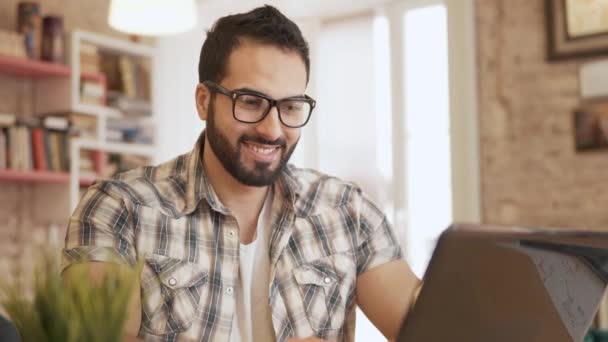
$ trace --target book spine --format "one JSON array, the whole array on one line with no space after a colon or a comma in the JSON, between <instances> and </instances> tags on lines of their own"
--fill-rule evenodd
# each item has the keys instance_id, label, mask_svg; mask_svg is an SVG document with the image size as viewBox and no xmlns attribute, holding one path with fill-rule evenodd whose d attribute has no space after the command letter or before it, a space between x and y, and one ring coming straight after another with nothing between
<instances>
[{"instance_id":1,"label":"book spine","mask_svg":"<svg viewBox=\"0 0 608 342\"><path fill-rule=\"evenodd\" d=\"M56 131L50 132L51 136L51 149L53 168L54 172L62 172L61 149L61 140L60 133Z\"/></svg>"},{"instance_id":2,"label":"book spine","mask_svg":"<svg viewBox=\"0 0 608 342\"><path fill-rule=\"evenodd\" d=\"M51 145L52 143L51 134L52 133L47 130L43 130L44 142L45 156L45 160L47 168L47 170L52 171L57 171L54 169L52 154L52 150Z\"/></svg>"},{"instance_id":3,"label":"book spine","mask_svg":"<svg viewBox=\"0 0 608 342\"><path fill-rule=\"evenodd\" d=\"M25 149L24 147L25 170L29 171L34 169L34 167L32 142L31 131L29 127L23 125L22 130L22 138L24 143Z\"/></svg>"},{"instance_id":4,"label":"book spine","mask_svg":"<svg viewBox=\"0 0 608 342\"><path fill-rule=\"evenodd\" d=\"M14 159L15 155L14 154L14 128L9 126L6 130L7 157L6 163L6 167L10 169L13 169Z\"/></svg>"},{"instance_id":5,"label":"book spine","mask_svg":"<svg viewBox=\"0 0 608 342\"><path fill-rule=\"evenodd\" d=\"M0 169L6 169L8 165L7 164L7 152L8 154L7 147L7 142L6 131L4 128L0 127Z\"/></svg>"},{"instance_id":6,"label":"book spine","mask_svg":"<svg viewBox=\"0 0 608 342\"><path fill-rule=\"evenodd\" d=\"M21 133L20 127L16 126L9 127L9 136L11 143L11 161L10 168L14 170L23 170L22 146Z\"/></svg>"},{"instance_id":7,"label":"book spine","mask_svg":"<svg viewBox=\"0 0 608 342\"><path fill-rule=\"evenodd\" d=\"M60 133L61 153L61 162L62 170L66 172L70 172L70 146L69 148L70 143L68 134L68 130Z\"/></svg>"},{"instance_id":8,"label":"book spine","mask_svg":"<svg viewBox=\"0 0 608 342\"><path fill-rule=\"evenodd\" d=\"M94 151L93 158L95 173L99 176L103 175L103 174L108 162L108 158L107 153L106 153L102 151Z\"/></svg>"},{"instance_id":9,"label":"book spine","mask_svg":"<svg viewBox=\"0 0 608 342\"><path fill-rule=\"evenodd\" d=\"M43 171L47 170L45 141L43 128L38 127L32 129L32 144L34 164L34 169L39 171Z\"/></svg>"}]
</instances>

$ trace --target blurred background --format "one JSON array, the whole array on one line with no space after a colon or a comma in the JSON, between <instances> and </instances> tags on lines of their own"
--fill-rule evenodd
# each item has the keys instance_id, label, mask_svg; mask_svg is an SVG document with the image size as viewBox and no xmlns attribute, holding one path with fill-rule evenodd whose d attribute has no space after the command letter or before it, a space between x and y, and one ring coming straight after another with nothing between
<instances>
[{"instance_id":1,"label":"blurred background","mask_svg":"<svg viewBox=\"0 0 608 342\"><path fill-rule=\"evenodd\" d=\"M417 275L422 276L438 235L453 222L470 222L601 229L608 227L608 184L605 171L608 167L608 106L604 105L608 90L608 0L540 0L266 0L174 0L167 9L157 9L164 1L72 0L0 1L0 274L7 275L15 265L32 269L35 252L41 245L61 247L68 218L83 191L94 180L140 165L161 163L191 149L205 124L199 120L193 103L199 53L206 31L219 16L248 10L268 2L296 21L310 44L312 65L308 93L319 103L291 161L298 166L314 168L359 184L387 213L396 230L406 256ZM361 314L356 334L364 340L382 340Z\"/></svg>"}]
</instances>

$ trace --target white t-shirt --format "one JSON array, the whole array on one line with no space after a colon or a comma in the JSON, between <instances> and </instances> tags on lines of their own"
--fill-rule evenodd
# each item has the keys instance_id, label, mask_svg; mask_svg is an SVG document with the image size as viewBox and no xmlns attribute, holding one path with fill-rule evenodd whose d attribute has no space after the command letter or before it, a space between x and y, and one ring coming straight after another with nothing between
<instances>
[{"instance_id":1,"label":"white t-shirt","mask_svg":"<svg viewBox=\"0 0 608 342\"><path fill-rule=\"evenodd\" d=\"M239 342L276 341L271 318L271 313L268 299L270 270L269 249L269 242L271 218L272 196L272 191L269 191L257 223L257 235L254 241L246 245L240 244L239 255L239 283L235 290L236 300L236 308L232 323L231 342Z\"/></svg>"}]
</instances>

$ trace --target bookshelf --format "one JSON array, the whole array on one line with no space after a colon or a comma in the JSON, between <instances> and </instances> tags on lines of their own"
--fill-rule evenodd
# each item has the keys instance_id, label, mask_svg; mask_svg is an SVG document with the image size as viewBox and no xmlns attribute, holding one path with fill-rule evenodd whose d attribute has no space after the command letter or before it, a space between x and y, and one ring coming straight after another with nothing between
<instances>
[{"instance_id":1,"label":"bookshelf","mask_svg":"<svg viewBox=\"0 0 608 342\"><path fill-rule=\"evenodd\" d=\"M141 156L146 158L150 161L154 162L156 134L155 127L153 134L153 143L149 144L127 143L113 142L108 140L108 129L109 119L121 118L122 114L119 110L103 105L94 105L82 103L78 95L81 88L81 83L88 78L81 76L81 47L85 44L94 46L101 52L130 58L147 59L152 66L155 54L155 48L143 44L117 39L94 33L78 30L74 30L71 35L71 49L70 56L72 70L70 80L71 105L78 112L96 113L98 122L97 139L93 140L87 139L75 139L70 146L71 161L70 166L70 195L70 211L74 210L80 198L79 191L80 170L76 158L83 150L98 151L109 153ZM153 74L149 72L148 86L150 90L153 83ZM109 86L106 79L102 80L106 89L105 103ZM153 100L149 94L148 99L151 108L153 108ZM154 115L153 109L149 116L153 119Z\"/></svg>"},{"instance_id":2,"label":"bookshelf","mask_svg":"<svg viewBox=\"0 0 608 342\"><path fill-rule=\"evenodd\" d=\"M3 168L0 162L0 183L9 182L34 186L38 184L65 184L68 191L66 198L71 214L80 199L83 188L92 184L96 178L109 176L113 170L121 170L117 167L108 168L110 156L119 158L139 157L147 163L153 163L155 154L156 130L154 126L154 108L151 93L153 78L151 68L155 54L155 48L148 45L118 39L80 30L73 30L67 37L67 49L68 65L63 65L9 56L0 55L0 75L23 79L31 84L31 105L34 117L44 123L48 116L64 115L72 128L73 116L90 118L93 128L87 135L73 137L66 132L66 143L60 145L65 156L61 163L61 169L32 166L41 163L34 161L34 134L35 126L28 127L30 158L25 167L20 166ZM110 106L110 96L127 97L131 95L110 94L114 78L102 68L91 70L86 68L86 61L81 60L85 45L100 55L115 57L122 65L138 71L136 81L143 80L137 84L137 96L141 98L139 105L143 102L147 111L145 120L138 118L132 119L130 113L119 106ZM137 120L148 123L145 139L141 142L122 131L120 123L125 120ZM44 126L44 141L47 158L47 166L51 164L49 160L49 150L46 130L52 129ZM92 102L91 97L85 98L87 86L97 95ZM83 172L83 158L94 160L86 163L90 168ZM146 97L140 96L140 88L146 88ZM149 66L145 70L139 64ZM5 126L4 131L8 132L9 128ZM117 129L119 137L117 142Z\"/></svg>"},{"instance_id":3,"label":"bookshelf","mask_svg":"<svg viewBox=\"0 0 608 342\"><path fill-rule=\"evenodd\" d=\"M31 60L10 56L0 55L0 74L3 74L18 77L35 79L46 78L65 78L69 77L71 73L71 69L67 66L41 61Z\"/></svg>"},{"instance_id":4,"label":"bookshelf","mask_svg":"<svg viewBox=\"0 0 608 342\"><path fill-rule=\"evenodd\" d=\"M68 184L70 181L70 173L64 172L34 171L26 171L6 169L0 169L0 181L6 181L21 183L33 183L56 184ZM83 175L78 177L79 181L79 185L84 187L89 186L95 181L95 177L85 176Z\"/></svg>"}]
</instances>

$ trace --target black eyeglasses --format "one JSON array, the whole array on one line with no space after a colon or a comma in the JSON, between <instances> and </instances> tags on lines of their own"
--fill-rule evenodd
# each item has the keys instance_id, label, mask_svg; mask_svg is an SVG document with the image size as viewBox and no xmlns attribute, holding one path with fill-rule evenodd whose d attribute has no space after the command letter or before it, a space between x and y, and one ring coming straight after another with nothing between
<instances>
[{"instance_id":1,"label":"black eyeglasses","mask_svg":"<svg viewBox=\"0 0 608 342\"><path fill-rule=\"evenodd\" d=\"M262 121L268 114L273 106L277 108L280 122L284 125L291 128L298 128L306 125L317 102L307 95L292 97L276 100L257 92L249 90L229 90L211 81L204 81L203 83L210 91L214 91L230 97L232 101L233 116L237 121L245 123L257 123Z\"/></svg>"}]
</instances>

